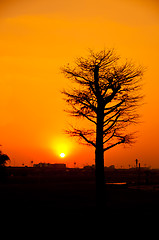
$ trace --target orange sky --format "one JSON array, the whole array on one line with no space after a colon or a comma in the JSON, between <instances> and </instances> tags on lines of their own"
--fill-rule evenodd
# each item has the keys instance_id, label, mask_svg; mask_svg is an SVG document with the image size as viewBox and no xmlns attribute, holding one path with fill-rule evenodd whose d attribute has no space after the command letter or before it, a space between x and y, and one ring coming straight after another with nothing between
<instances>
[{"instance_id":1,"label":"orange sky","mask_svg":"<svg viewBox=\"0 0 159 240\"><path fill-rule=\"evenodd\" d=\"M158 0L77 0L6 0L0 2L0 64L1 68L0 75L0 108L1 112L0 125L0 144L2 144L1 150L9 155L11 159L11 165L20 165L24 164L29 165L31 161L37 162L66 162L69 167L73 166L74 160L80 168L84 165L94 163L94 149L90 147L82 146L77 143L75 139L71 139L64 135L63 129L67 127L69 122L74 121L63 112L65 104L59 91L68 85L68 81L60 73L60 67L69 62L73 62L75 56L87 56L87 49L92 48L96 50L101 50L104 48L115 48L120 55L125 59L133 59L137 64L141 64L147 67L147 72L145 73L143 90L145 95L145 104L140 110L142 117L142 124L135 126L134 130L139 130L138 136L138 140L133 147L125 148L121 146L115 148L105 153L105 165L115 164L116 167L134 165L137 157L141 163L141 166L145 165L159 168L159 147L158 138L159 134L158 119L158 106L159 102L158 98L159 78L158 64L159 54L159 4ZM66 158L60 159L59 155L62 151L66 153Z\"/></svg>"}]
</instances>

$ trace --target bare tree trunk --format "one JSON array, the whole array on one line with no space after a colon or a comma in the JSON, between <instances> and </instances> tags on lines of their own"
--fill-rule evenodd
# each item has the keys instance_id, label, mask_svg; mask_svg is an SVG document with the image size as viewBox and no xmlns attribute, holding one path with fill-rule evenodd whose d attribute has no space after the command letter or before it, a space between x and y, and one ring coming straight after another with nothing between
<instances>
[{"instance_id":1,"label":"bare tree trunk","mask_svg":"<svg viewBox=\"0 0 159 240\"><path fill-rule=\"evenodd\" d=\"M102 210L103 212L104 202L104 188L105 184L104 169L104 158L103 141L103 127L104 111L100 110L98 112L97 118L97 122L96 139L96 143L95 160L96 178L96 198L97 210L101 212Z\"/></svg>"}]
</instances>

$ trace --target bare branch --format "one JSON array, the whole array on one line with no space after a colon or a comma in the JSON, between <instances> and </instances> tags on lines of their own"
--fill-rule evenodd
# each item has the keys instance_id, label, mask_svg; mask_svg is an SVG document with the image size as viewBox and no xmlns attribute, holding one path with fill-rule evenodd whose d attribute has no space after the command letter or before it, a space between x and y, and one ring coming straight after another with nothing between
<instances>
[{"instance_id":1,"label":"bare branch","mask_svg":"<svg viewBox=\"0 0 159 240\"><path fill-rule=\"evenodd\" d=\"M108 145L105 149L104 147L104 151L106 151L116 146L116 145L123 144L128 144L130 145L134 143L134 138L135 140L134 134L136 133L132 133L124 136L123 134L123 136L119 134L119 135L115 133L114 132L113 137L114 137L118 140L114 143L110 143L109 146Z\"/></svg>"},{"instance_id":2,"label":"bare branch","mask_svg":"<svg viewBox=\"0 0 159 240\"><path fill-rule=\"evenodd\" d=\"M65 130L65 133L71 136L74 136L79 137L80 141L81 139L81 138L85 140L86 141L88 145L92 145L92 146L96 147L96 145L93 140L87 138L89 137L86 136L91 136L95 133L93 132L95 131L89 130L84 131L86 130L80 130L71 126L72 130Z\"/></svg>"},{"instance_id":3,"label":"bare branch","mask_svg":"<svg viewBox=\"0 0 159 240\"><path fill-rule=\"evenodd\" d=\"M115 143L105 148L104 147L104 152L116 146L117 145L124 143L124 140L122 140L120 141Z\"/></svg>"}]
</instances>

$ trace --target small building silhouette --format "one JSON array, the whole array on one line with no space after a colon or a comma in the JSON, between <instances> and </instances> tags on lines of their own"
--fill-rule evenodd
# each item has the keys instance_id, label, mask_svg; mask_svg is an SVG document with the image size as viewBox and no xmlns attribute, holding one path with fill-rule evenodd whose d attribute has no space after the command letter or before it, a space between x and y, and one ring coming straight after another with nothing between
<instances>
[{"instance_id":1,"label":"small building silhouette","mask_svg":"<svg viewBox=\"0 0 159 240\"><path fill-rule=\"evenodd\" d=\"M45 167L50 168L56 170L66 170L66 164L62 163L57 163L53 164L47 163L37 163L39 164L34 164L33 167Z\"/></svg>"}]
</instances>

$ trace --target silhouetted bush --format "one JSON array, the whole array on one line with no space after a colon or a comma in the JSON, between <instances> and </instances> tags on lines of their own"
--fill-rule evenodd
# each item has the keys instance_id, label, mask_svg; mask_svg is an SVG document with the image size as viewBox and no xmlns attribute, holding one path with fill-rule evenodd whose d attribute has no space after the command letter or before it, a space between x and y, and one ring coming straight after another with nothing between
<instances>
[{"instance_id":1,"label":"silhouetted bush","mask_svg":"<svg viewBox=\"0 0 159 240\"><path fill-rule=\"evenodd\" d=\"M8 156L9 155L3 154L0 150L0 180L1 182L5 180L7 176L6 167L5 167L7 163L10 159Z\"/></svg>"}]
</instances>

